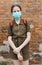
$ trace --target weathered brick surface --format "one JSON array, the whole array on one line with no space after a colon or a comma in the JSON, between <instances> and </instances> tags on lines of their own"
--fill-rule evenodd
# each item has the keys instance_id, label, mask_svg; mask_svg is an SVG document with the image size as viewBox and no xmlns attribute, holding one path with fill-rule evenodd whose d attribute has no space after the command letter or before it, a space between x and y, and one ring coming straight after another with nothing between
<instances>
[{"instance_id":1,"label":"weathered brick surface","mask_svg":"<svg viewBox=\"0 0 42 65\"><path fill-rule=\"evenodd\" d=\"M29 24L31 25L32 24L34 28L31 27L31 31L32 37L30 43L30 50L36 51L34 50L38 51L38 47L39 49L38 44L42 43L42 0L0 0L0 45L2 45L3 40L7 40L8 36L8 29L7 31L9 23L9 22L13 20L11 19L13 19L10 11L11 7L13 4L18 3L20 6L21 4L22 10L23 15L22 18L27 18L25 19L29 20ZM16 1L17 1L18 2L16 2Z\"/></svg>"}]
</instances>

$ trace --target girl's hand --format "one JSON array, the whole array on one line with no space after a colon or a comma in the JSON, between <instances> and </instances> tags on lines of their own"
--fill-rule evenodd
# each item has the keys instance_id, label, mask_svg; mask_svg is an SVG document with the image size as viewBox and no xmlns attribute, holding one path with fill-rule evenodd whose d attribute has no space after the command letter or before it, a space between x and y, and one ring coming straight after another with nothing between
<instances>
[{"instance_id":1,"label":"girl's hand","mask_svg":"<svg viewBox=\"0 0 42 65\"><path fill-rule=\"evenodd\" d=\"M17 56L19 61L23 61L23 55L22 57L21 53L17 54Z\"/></svg>"},{"instance_id":2,"label":"girl's hand","mask_svg":"<svg viewBox=\"0 0 42 65\"><path fill-rule=\"evenodd\" d=\"M12 51L16 54L20 53L20 49L18 48L16 48Z\"/></svg>"}]
</instances>

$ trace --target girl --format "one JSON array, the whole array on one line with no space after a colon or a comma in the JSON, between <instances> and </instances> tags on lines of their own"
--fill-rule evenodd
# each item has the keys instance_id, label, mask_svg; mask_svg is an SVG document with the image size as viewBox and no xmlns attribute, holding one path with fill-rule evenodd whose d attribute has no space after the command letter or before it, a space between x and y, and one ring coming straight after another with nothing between
<instances>
[{"instance_id":1,"label":"girl","mask_svg":"<svg viewBox=\"0 0 42 65\"><path fill-rule=\"evenodd\" d=\"M29 42L31 37L30 28L27 21L22 19L21 17L22 15L22 10L20 6L21 5L16 5L18 4L14 5L11 7L11 11L13 18L13 20L14 21L10 22L8 30L8 39L10 47L10 55L13 60L14 64L15 65L20 65L20 60L22 64L23 65L29 65L29 50L28 52L29 48Z\"/></svg>"}]
</instances>

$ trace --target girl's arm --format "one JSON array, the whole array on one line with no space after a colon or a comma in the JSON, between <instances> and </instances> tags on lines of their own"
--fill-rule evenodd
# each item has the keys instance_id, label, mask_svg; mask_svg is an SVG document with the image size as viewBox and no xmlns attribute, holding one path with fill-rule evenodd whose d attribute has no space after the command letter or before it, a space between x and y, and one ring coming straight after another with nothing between
<instances>
[{"instance_id":1,"label":"girl's arm","mask_svg":"<svg viewBox=\"0 0 42 65\"><path fill-rule=\"evenodd\" d=\"M8 40L9 44L12 48L13 49L17 48L16 47L12 40L12 36L8 36Z\"/></svg>"},{"instance_id":2,"label":"girl's arm","mask_svg":"<svg viewBox=\"0 0 42 65\"><path fill-rule=\"evenodd\" d=\"M29 42L31 38L31 33L29 32L27 32L27 38L25 40L18 48L20 50L29 43Z\"/></svg>"},{"instance_id":3,"label":"girl's arm","mask_svg":"<svg viewBox=\"0 0 42 65\"><path fill-rule=\"evenodd\" d=\"M13 50L14 53L17 54L21 51L18 51L16 46L15 45L12 40L12 36L8 36L8 40L9 44Z\"/></svg>"}]
</instances>

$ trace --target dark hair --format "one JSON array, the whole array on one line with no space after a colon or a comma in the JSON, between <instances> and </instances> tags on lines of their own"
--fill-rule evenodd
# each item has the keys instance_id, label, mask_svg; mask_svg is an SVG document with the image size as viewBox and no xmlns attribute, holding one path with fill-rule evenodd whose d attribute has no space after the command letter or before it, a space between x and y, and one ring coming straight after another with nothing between
<instances>
[{"instance_id":1,"label":"dark hair","mask_svg":"<svg viewBox=\"0 0 42 65\"><path fill-rule=\"evenodd\" d=\"M20 8L20 10L22 10L21 6L16 4L17 5L12 5L11 10L11 14L13 12L13 8L16 6Z\"/></svg>"}]
</instances>

